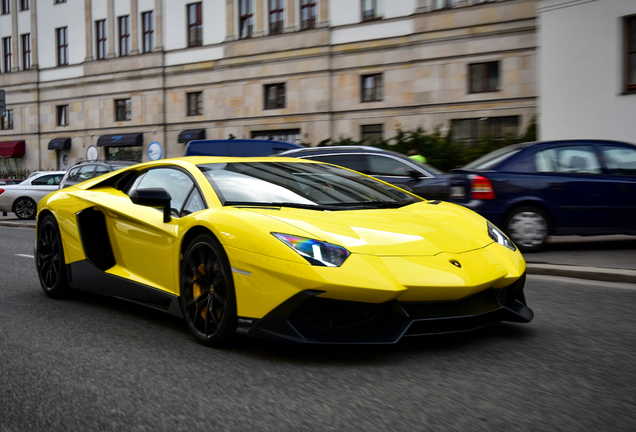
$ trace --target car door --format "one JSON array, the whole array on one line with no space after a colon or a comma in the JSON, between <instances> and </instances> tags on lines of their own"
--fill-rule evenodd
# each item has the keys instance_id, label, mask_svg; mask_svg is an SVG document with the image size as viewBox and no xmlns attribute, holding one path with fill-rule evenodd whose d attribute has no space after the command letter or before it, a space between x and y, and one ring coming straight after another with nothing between
<instances>
[{"instance_id":1,"label":"car door","mask_svg":"<svg viewBox=\"0 0 636 432\"><path fill-rule=\"evenodd\" d=\"M606 179L610 186L608 192L610 200L610 205L613 210L612 214L611 227L631 229L636 229L636 146L609 143L599 145L598 148L607 174Z\"/></svg>"},{"instance_id":2,"label":"car door","mask_svg":"<svg viewBox=\"0 0 636 432\"><path fill-rule=\"evenodd\" d=\"M25 194L27 195L37 202L43 198L43 197L59 188L59 184L64 174L57 174L47 174L36 178L31 181L31 185L25 188L26 191L29 191Z\"/></svg>"},{"instance_id":3,"label":"car door","mask_svg":"<svg viewBox=\"0 0 636 432\"><path fill-rule=\"evenodd\" d=\"M607 226L612 217L608 206L611 202L609 195L610 185L605 181L599 159L593 146L583 143L573 143L568 145L560 145L540 150L535 155L535 164L538 181L539 193L556 211L555 217L556 227L562 234L591 232Z\"/></svg>"},{"instance_id":4,"label":"car door","mask_svg":"<svg viewBox=\"0 0 636 432\"><path fill-rule=\"evenodd\" d=\"M126 271L131 279L148 286L178 294L179 286L178 281L179 235L187 221L188 215L204 208L204 202L193 180L187 172L176 168L162 167L146 171L140 175L126 193L136 189L153 188L164 188L171 196L171 212L172 218L168 223L164 222L162 209L133 204L128 195L122 193L106 199L101 205L106 208L111 232L111 239L116 260L120 267L112 271Z\"/></svg>"}]
</instances>

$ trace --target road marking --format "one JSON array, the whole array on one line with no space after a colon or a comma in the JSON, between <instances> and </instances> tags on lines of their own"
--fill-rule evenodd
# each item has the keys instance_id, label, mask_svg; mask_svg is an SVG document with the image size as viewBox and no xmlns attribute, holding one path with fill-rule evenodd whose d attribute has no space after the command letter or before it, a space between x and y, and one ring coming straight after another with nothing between
<instances>
[{"instance_id":1,"label":"road marking","mask_svg":"<svg viewBox=\"0 0 636 432\"><path fill-rule=\"evenodd\" d=\"M30 258L34 258L34 256L33 255L21 254L15 254L15 256L25 257Z\"/></svg>"}]
</instances>

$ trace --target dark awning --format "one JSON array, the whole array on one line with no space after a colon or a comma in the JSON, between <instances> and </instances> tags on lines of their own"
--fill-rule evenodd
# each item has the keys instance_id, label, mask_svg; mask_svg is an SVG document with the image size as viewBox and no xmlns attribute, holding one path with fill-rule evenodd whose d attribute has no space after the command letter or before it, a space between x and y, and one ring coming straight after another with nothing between
<instances>
[{"instance_id":1,"label":"dark awning","mask_svg":"<svg viewBox=\"0 0 636 432\"><path fill-rule=\"evenodd\" d=\"M121 134L103 135L99 137L97 142L97 146L104 147L110 147L133 146L143 146L143 133L124 133L126 134Z\"/></svg>"},{"instance_id":2,"label":"dark awning","mask_svg":"<svg viewBox=\"0 0 636 432\"><path fill-rule=\"evenodd\" d=\"M25 155L25 140L19 141L10 141L0 142L0 157L17 157Z\"/></svg>"},{"instance_id":3,"label":"dark awning","mask_svg":"<svg viewBox=\"0 0 636 432\"><path fill-rule=\"evenodd\" d=\"M185 130L180 133L178 137L178 143L186 143L193 140L199 140L206 139L206 134L205 129L194 129L190 130Z\"/></svg>"},{"instance_id":4,"label":"dark awning","mask_svg":"<svg viewBox=\"0 0 636 432\"><path fill-rule=\"evenodd\" d=\"M71 138L69 137L65 137L61 138L56 138L51 140L48 145L48 150L59 150L70 149L71 145Z\"/></svg>"}]
</instances>

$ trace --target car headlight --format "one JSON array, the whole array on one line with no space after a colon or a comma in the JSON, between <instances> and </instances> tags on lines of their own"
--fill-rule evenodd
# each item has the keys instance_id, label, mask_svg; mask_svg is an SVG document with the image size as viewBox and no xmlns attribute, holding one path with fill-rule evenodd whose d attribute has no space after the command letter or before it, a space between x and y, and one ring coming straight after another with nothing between
<instances>
[{"instance_id":1,"label":"car headlight","mask_svg":"<svg viewBox=\"0 0 636 432\"><path fill-rule=\"evenodd\" d=\"M512 250L512 251L516 251L516 247L512 241L500 230L491 223L489 222L487 223L488 233L489 237L495 242Z\"/></svg>"},{"instance_id":2,"label":"car headlight","mask_svg":"<svg viewBox=\"0 0 636 432\"><path fill-rule=\"evenodd\" d=\"M279 233L271 233L277 238L297 252L313 265L335 267L341 266L350 254L346 249L340 246L308 238L295 236Z\"/></svg>"}]
</instances>

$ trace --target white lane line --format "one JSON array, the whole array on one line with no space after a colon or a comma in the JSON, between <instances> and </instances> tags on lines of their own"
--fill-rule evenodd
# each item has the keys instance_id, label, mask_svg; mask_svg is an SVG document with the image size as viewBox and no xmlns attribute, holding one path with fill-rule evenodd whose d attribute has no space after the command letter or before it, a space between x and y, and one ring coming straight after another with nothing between
<instances>
[{"instance_id":1,"label":"white lane line","mask_svg":"<svg viewBox=\"0 0 636 432\"><path fill-rule=\"evenodd\" d=\"M15 254L15 256L25 257L30 258L34 258L34 256L33 255L21 254Z\"/></svg>"}]
</instances>

